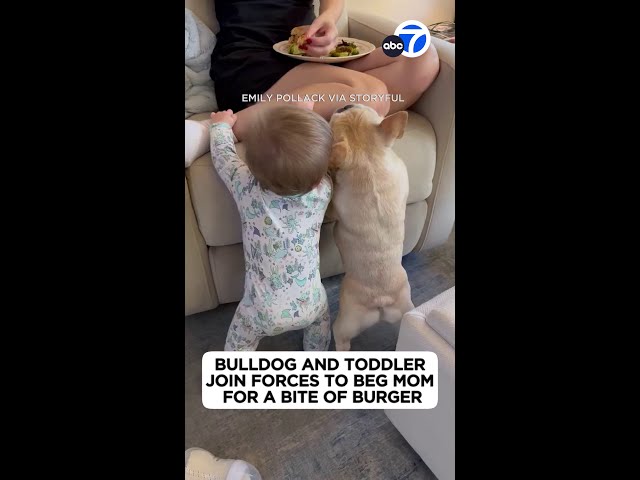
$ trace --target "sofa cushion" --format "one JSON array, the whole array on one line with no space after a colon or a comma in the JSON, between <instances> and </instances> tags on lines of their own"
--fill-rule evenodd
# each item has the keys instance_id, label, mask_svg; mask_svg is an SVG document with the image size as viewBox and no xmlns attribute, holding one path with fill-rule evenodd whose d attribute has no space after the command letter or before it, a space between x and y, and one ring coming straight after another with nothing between
<instances>
[{"instance_id":1,"label":"sofa cushion","mask_svg":"<svg viewBox=\"0 0 640 480\"><path fill-rule=\"evenodd\" d=\"M193 205L203 237L209 246L219 246L232 245L241 242L241 224L234 200L213 168L209 152L195 161L186 172ZM393 149L404 161L407 167L409 179L409 192L407 204L411 204L425 200L431 194L436 157L436 142L434 130L431 125L425 118L414 112L409 112L409 120L402 139L397 140ZM245 145L239 142L236 146L239 157L243 158L245 153ZM208 118L209 114L196 114L190 120L200 120Z\"/></svg>"}]
</instances>

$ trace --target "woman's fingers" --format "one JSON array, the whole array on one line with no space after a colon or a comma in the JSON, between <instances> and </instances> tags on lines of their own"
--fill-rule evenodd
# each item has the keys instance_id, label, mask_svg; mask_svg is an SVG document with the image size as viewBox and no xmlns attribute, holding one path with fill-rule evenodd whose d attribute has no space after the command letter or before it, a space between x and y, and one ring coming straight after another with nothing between
<instances>
[{"instance_id":1,"label":"woman's fingers","mask_svg":"<svg viewBox=\"0 0 640 480\"><path fill-rule=\"evenodd\" d=\"M330 51L334 49L338 41L336 37L336 34L329 30L322 36L310 38L311 42L306 45L307 46L306 53L311 56L320 56L327 55Z\"/></svg>"},{"instance_id":2,"label":"woman's fingers","mask_svg":"<svg viewBox=\"0 0 640 480\"><path fill-rule=\"evenodd\" d=\"M320 47L329 46L335 40L335 36L330 35L330 32L319 32L319 34L315 36L311 37L307 39L307 43L311 46L316 46ZM317 36L322 33L325 35Z\"/></svg>"},{"instance_id":3,"label":"woman's fingers","mask_svg":"<svg viewBox=\"0 0 640 480\"><path fill-rule=\"evenodd\" d=\"M329 52L333 50L338 42L335 38L327 44L323 45L317 45L314 43L308 44L305 53L311 56L325 56L329 54Z\"/></svg>"},{"instance_id":4,"label":"woman's fingers","mask_svg":"<svg viewBox=\"0 0 640 480\"><path fill-rule=\"evenodd\" d=\"M319 16L309 27L305 33L306 39L306 43L300 47L308 56L317 57L328 55L330 51L334 49L337 42L337 29L333 22Z\"/></svg>"},{"instance_id":5,"label":"woman's fingers","mask_svg":"<svg viewBox=\"0 0 640 480\"><path fill-rule=\"evenodd\" d=\"M319 16L312 23L306 31L305 34L308 37L312 37L317 34L317 32L321 30L326 27L326 23L324 19Z\"/></svg>"}]
</instances>

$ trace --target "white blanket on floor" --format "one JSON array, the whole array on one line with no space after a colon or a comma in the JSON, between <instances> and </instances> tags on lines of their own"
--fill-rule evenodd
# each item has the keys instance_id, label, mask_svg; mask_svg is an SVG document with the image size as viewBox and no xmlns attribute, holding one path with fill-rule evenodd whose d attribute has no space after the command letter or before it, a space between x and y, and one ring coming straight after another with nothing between
<instances>
[{"instance_id":1,"label":"white blanket on floor","mask_svg":"<svg viewBox=\"0 0 640 480\"><path fill-rule=\"evenodd\" d=\"M209 75L211 55L216 43L216 36L204 23L195 16L191 10L185 8L185 118L197 113L216 111L217 107L214 88L214 84Z\"/></svg>"}]
</instances>

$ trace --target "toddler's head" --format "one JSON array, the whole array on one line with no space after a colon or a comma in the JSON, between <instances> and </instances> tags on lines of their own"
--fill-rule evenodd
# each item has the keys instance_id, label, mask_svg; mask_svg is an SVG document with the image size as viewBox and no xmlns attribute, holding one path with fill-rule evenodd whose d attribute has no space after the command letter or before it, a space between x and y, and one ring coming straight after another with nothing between
<instances>
[{"instance_id":1,"label":"toddler's head","mask_svg":"<svg viewBox=\"0 0 640 480\"><path fill-rule=\"evenodd\" d=\"M332 144L332 133L328 123L319 115L308 109L290 105L265 107L257 116L255 127L246 138L246 163L262 187L279 195L286 196L304 194L310 191L318 185L327 171Z\"/></svg>"}]
</instances>

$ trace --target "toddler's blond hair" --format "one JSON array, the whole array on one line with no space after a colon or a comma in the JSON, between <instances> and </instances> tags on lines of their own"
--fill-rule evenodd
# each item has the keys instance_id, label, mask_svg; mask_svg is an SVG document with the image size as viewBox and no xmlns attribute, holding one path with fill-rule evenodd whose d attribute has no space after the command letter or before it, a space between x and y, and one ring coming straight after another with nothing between
<instances>
[{"instance_id":1,"label":"toddler's blond hair","mask_svg":"<svg viewBox=\"0 0 640 480\"><path fill-rule=\"evenodd\" d=\"M246 147L246 163L262 187L282 196L298 195L307 193L317 186L327 172L332 143L332 132L327 121L313 111L291 105L265 107L257 116L255 126L245 139Z\"/></svg>"}]
</instances>

